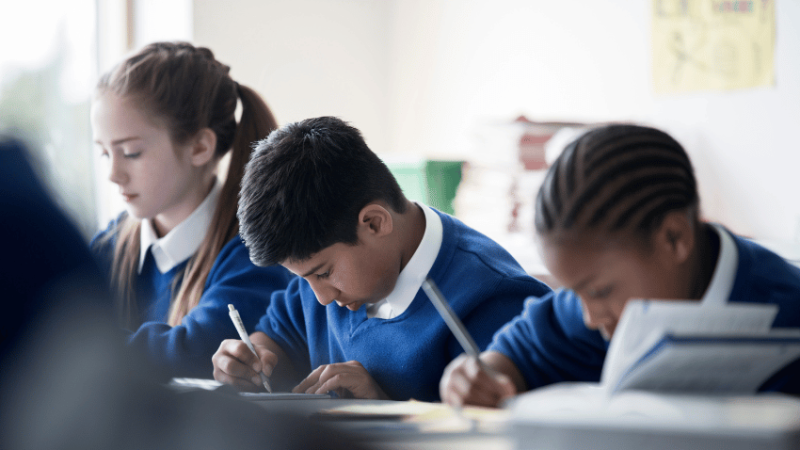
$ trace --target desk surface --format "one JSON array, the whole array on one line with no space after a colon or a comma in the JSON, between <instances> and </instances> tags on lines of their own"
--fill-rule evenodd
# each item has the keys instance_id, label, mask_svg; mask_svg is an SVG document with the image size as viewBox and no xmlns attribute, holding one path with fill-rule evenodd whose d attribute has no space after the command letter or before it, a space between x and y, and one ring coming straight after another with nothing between
<instances>
[{"instance_id":1,"label":"desk surface","mask_svg":"<svg viewBox=\"0 0 800 450\"><path fill-rule=\"evenodd\" d=\"M506 431L505 412L472 409L463 411L453 409L445 405L420 402L405 402L374 400L332 399L304 399L300 400L266 400L253 402L266 409L273 411L286 411L318 419L327 425L347 432L376 449L450 449L481 450L485 449L512 450L514 446Z\"/></svg>"}]
</instances>

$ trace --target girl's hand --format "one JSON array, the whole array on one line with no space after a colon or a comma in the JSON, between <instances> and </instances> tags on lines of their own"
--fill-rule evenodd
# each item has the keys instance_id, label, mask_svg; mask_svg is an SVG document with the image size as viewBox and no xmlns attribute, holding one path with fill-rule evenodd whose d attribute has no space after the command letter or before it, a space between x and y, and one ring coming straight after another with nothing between
<instances>
[{"instance_id":1,"label":"girl's hand","mask_svg":"<svg viewBox=\"0 0 800 450\"><path fill-rule=\"evenodd\" d=\"M336 392L341 398L350 395L355 398L372 399L389 399L362 365L357 361L349 361L347 362L322 365L313 371L298 385L294 388L292 392L301 393L325 394L331 391Z\"/></svg>"},{"instance_id":2,"label":"girl's hand","mask_svg":"<svg viewBox=\"0 0 800 450\"><path fill-rule=\"evenodd\" d=\"M453 406L472 405L490 407L498 407L503 400L516 394L517 390L514 384L508 376L487 368L476 359L463 354L447 365L440 383L440 395L443 401Z\"/></svg>"}]
</instances>

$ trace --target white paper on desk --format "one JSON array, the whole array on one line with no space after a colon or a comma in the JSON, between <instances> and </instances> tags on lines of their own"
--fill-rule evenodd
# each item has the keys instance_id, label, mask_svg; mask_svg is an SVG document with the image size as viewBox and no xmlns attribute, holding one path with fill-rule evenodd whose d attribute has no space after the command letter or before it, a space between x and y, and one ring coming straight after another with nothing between
<instances>
[{"instance_id":1,"label":"white paper on desk","mask_svg":"<svg viewBox=\"0 0 800 450\"><path fill-rule=\"evenodd\" d=\"M726 335L688 334L668 334L628 369L611 388L614 393L628 389L659 391L710 393L754 393L774 373L800 356L800 330L783 330L777 329L767 333Z\"/></svg>"},{"instance_id":2,"label":"white paper on desk","mask_svg":"<svg viewBox=\"0 0 800 450\"><path fill-rule=\"evenodd\" d=\"M721 305L705 305L697 301L635 300L630 300L627 305L612 338L601 375L601 384L611 392L624 372L635 363L660 340L668 333L741 334L755 334L768 332L778 311L777 305L752 304L748 303L732 303Z\"/></svg>"},{"instance_id":3,"label":"white paper on desk","mask_svg":"<svg viewBox=\"0 0 800 450\"><path fill-rule=\"evenodd\" d=\"M522 423L529 422L566 426L567 432L589 430L593 433L604 428L627 429L668 429L672 431L691 431L703 434L756 433L775 433L800 429L800 399L783 394L771 393L755 395L691 395L631 390L609 397L601 386L595 383L573 383L565 382L536 389L511 398L503 407L511 412L512 420ZM632 448L642 448L640 443Z\"/></svg>"},{"instance_id":4,"label":"white paper on desk","mask_svg":"<svg viewBox=\"0 0 800 450\"><path fill-rule=\"evenodd\" d=\"M302 393L280 392L274 392L270 393L266 392L259 392L255 393L251 392L240 392L239 394L242 398L255 401L274 400L298 400L321 399L328 399L332 396L328 394L314 394Z\"/></svg>"}]
</instances>

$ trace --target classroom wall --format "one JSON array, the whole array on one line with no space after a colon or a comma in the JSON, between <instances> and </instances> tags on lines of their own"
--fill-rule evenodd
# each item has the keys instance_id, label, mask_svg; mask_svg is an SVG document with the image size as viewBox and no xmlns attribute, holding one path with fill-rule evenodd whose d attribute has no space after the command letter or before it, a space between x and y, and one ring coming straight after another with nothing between
<instances>
[{"instance_id":1,"label":"classroom wall","mask_svg":"<svg viewBox=\"0 0 800 450\"><path fill-rule=\"evenodd\" d=\"M369 145L376 151L385 152L389 150L389 130L387 119L389 58L388 49L391 2L370 0L236 0L230 1L194 0L194 39L197 44L210 46L220 60L230 65L233 78L258 90L269 104L281 124L316 116L335 115L346 119L363 132Z\"/></svg>"},{"instance_id":2,"label":"classroom wall","mask_svg":"<svg viewBox=\"0 0 800 450\"><path fill-rule=\"evenodd\" d=\"M705 217L723 222L737 232L765 239L800 240L800 176L800 149L794 134L800 118L800 0L777 1L776 86L736 91L656 96L651 87L650 0L558 0L305 0L290 2L275 0L194 1L194 39L213 48L220 58L231 63L234 76L262 91L282 123L320 114L338 114L362 129L370 145L381 154L467 159L478 150L475 133L483 126L523 114L535 120L599 121L638 121L667 130L686 146L697 168Z\"/></svg>"}]
</instances>

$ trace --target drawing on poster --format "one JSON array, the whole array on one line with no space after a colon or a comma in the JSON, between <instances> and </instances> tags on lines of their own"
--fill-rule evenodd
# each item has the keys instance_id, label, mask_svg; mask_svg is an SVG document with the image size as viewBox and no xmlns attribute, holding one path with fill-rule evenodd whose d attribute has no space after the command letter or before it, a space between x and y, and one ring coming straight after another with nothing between
<instances>
[{"instance_id":1,"label":"drawing on poster","mask_svg":"<svg viewBox=\"0 0 800 450\"><path fill-rule=\"evenodd\" d=\"M775 9L774 0L653 0L652 44L654 91L659 94L709 90L731 90L774 85Z\"/></svg>"}]
</instances>

